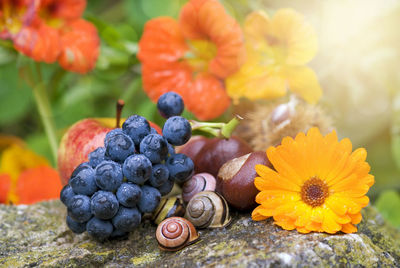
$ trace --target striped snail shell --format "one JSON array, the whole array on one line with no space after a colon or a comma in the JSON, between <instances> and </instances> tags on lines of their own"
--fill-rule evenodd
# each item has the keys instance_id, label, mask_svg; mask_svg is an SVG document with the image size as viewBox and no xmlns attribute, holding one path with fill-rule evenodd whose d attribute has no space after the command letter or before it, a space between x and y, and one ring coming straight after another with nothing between
<instances>
[{"instance_id":1,"label":"striped snail shell","mask_svg":"<svg viewBox=\"0 0 400 268\"><path fill-rule=\"evenodd\" d=\"M160 222L167 218L175 216L183 216L185 212L185 210L183 204L182 199L178 197L170 197L168 198L162 198L158 206L153 213L152 218L152 219L156 224L160 224Z\"/></svg>"},{"instance_id":2,"label":"striped snail shell","mask_svg":"<svg viewBox=\"0 0 400 268\"><path fill-rule=\"evenodd\" d=\"M194 175L191 179L184 183L183 187L182 188L182 196L184 203L188 203L193 196L198 193L204 191L215 191L216 187L216 180L214 176L208 173L199 173Z\"/></svg>"},{"instance_id":3,"label":"striped snail shell","mask_svg":"<svg viewBox=\"0 0 400 268\"><path fill-rule=\"evenodd\" d=\"M197 193L189 202L186 208L185 218L192 222L195 227L200 228L218 228L227 226L231 221L232 219L229 212L229 208L226 200L219 194L215 192L207 191L202 191L204 192Z\"/></svg>"},{"instance_id":4,"label":"striped snail shell","mask_svg":"<svg viewBox=\"0 0 400 268\"><path fill-rule=\"evenodd\" d=\"M193 243L199 239L199 236L195 228L192 223L181 217L171 217L162 221L158 226L156 232L156 238L158 242L160 250L171 251L176 251L181 249L184 247Z\"/></svg>"}]
</instances>

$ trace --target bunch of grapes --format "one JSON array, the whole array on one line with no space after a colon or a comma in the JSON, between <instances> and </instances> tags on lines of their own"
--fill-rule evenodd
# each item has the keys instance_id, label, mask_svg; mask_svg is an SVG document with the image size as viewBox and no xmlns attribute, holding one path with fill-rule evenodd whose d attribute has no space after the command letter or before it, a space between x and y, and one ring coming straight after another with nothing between
<instances>
[{"instance_id":1,"label":"bunch of grapes","mask_svg":"<svg viewBox=\"0 0 400 268\"><path fill-rule=\"evenodd\" d=\"M175 182L182 184L192 176L194 168L193 160L183 154L176 154L173 146L184 145L191 138L191 126L187 119L180 116L184 108L182 98L175 93L170 92L161 96L157 104L160 114L167 119L163 127L162 135L159 135L155 129L150 127L149 123L144 117L137 115L132 115L123 123L122 128L116 128L107 133L104 142L104 147L99 147L89 154L89 161L80 164L73 172L68 184L61 191L60 198L68 210L66 221L69 228L75 233L82 233L86 231L93 237L99 240L124 236L139 225L144 214L151 213L156 209L162 196L168 194L172 189Z\"/></svg>"}]
</instances>

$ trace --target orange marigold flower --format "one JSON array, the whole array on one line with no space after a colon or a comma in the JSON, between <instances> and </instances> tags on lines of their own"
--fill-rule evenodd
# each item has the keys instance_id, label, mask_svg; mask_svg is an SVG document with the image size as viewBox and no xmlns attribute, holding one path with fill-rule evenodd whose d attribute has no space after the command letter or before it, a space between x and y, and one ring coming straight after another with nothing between
<instances>
[{"instance_id":1,"label":"orange marigold flower","mask_svg":"<svg viewBox=\"0 0 400 268\"><path fill-rule=\"evenodd\" d=\"M352 152L352 144L348 138L339 141L335 131L325 136L321 135L318 128L311 128L307 134L299 133L295 138L287 137L283 139L281 145L268 148L267 155L275 170L263 165L256 165L256 170L259 176L255 180L255 186L261 191L256 197L256 202L260 204L252 213L253 220L262 220L272 216L276 224L287 230L297 229L300 233L319 232L335 233L341 231L345 233L352 233L357 231L356 225L362 220L361 209L369 203L369 198L365 195L374 182L374 177L369 173L370 167L366 160L367 152L363 147Z\"/></svg>"},{"instance_id":2,"label":"orange marigold flower","mask_svg":"<svg viewBox=\"0 0 400 268\"><path fill-rule=\"evenodd\" d=\"M245 59L245 52L242 32L236 21L227 14L223 6L217 0L192 0L183 6L178 21L168 17L161 17L150 20L146 23L142 37L139 43L139 50L138 57L142 64L142 76L144 90L153 101L157 101L160 95L169 91L175 91L183 97L186 107L200 119L205 120L214 118L222 114L230 104L230 100L225 91L224 79L238 70Z\"/></svg>"}]
</instances>

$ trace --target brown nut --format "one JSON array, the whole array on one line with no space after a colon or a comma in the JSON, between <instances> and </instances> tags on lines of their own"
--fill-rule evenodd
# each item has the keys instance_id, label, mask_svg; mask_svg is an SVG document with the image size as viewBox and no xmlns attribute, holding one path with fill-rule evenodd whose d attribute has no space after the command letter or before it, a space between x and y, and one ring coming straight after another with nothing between
<instances>
[{"instance_id":1,"label":"brown nut","mask_svg":"<svg viewBox=\"0 0 400 268\"><path fill-rule=\"evenodd\" d=\"M257 175L255 169L255 165L262 164L273 168L267 157L265 152L257 151L231 160L227 162L220 168L217 179L217 191L222 194L229 204L233 207L239 210L250 210L256 206L255 197L259 191L258 191L254 184L254 180Z\"/></svg>"},{"instance_id":2,"label":"brown nut","mask_svg":"<svg viewBox=\"0 0 400 268\"><path fill-rule=\"evenodd\" d=\"M208 141L198 153L194 161L195 165L195 172L197 173L206 172L211 174L216 177L221 166L228 161L232 159L246 154L252 151L251 147L243 140L237 137L232 137L228 139L213 138Z\"/></svg>"}]
</instances>

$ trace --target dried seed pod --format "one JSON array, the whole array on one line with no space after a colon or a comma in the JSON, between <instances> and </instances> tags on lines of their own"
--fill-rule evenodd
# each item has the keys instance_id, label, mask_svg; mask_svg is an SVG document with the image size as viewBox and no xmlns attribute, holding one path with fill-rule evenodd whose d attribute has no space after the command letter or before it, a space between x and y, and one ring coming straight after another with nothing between
<instances>
[{"instance_id":1,"label":"dried seed pod","mask_svg":"<svg viewBox=\"0 0 400 268\"><path fill-rule=\"evenodd\" d=\"M198 193L204 191L215 191L216 187L216 178L210 174L208 173L199 173L192 176L192 177L189 181L185 182L185 183L182 188L182 196L184 203L188 203L193 196Z\"/></svg>"},{"instance_id":2,"label":"dried seed pod","mask_svg":"<svg viewBox=\"0 0 400 268\"><path fill-rule=\"evenodd\" d=\"M184 247L193 243L199 239L199 236L195 228L192 223L185 219L180 217L173 217L163 220L158 226L156 232L156 238L158 242L160 250L171 251L176 251L181 249Z\"/></svg>"},{"instance_id":3,"label":"dried seed pod","mask_svg":"<svg viewBox=\"0 0 400 268\"><path fill-rule=\"evenodd\" d=\"M228 205L225 199L219 194L215 192L207 191L202 192L198 193L191 199L186 208L185 218L192 222L195 227L200 228L218 228L227 226L231 222L231 218Z\"/></svg>"},{"instance_id":4,"label":"dried seed pod","mask_svg":"<svg viewBox=\"0 0 400 268\"><path fill-rule=\"evenodd\" d=\"M167 198L162 198L158 206L153 213L152 218L152 219L156 224L160 224L160 222L167 218L169 218L175 216L183 216L185 212L185 209L183 205L182 199L178 197L171 197Z\"/></svg>"}]
</instances>

